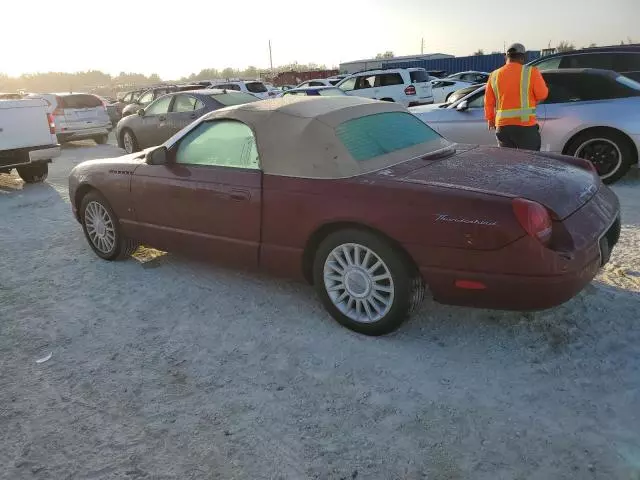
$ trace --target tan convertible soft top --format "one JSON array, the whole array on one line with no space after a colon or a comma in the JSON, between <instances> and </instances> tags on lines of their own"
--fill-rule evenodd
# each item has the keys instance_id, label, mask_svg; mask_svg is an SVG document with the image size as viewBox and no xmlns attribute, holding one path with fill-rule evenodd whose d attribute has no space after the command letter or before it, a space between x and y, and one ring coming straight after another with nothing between
<instances>
[{"instance_id":1,"label":"tan convertible soft top","mask_svg":"<svg viewBox=\"0 0 640 480\"><path fill-rule=\"evenodd\" d=\"M354 176L387 167L412 158L425 152L424 144L414 146L360 162L352 157L335 133L335 128L346 121L368 115L387 112L408 112L405 108L397 104L347 96L323 97L286 97L256 102L221 109L204 116L203 121L217 119L233 119L246 123L255 133L262 171L268 174L312 178L341 178Z\"/></svg>"}]
</instances>

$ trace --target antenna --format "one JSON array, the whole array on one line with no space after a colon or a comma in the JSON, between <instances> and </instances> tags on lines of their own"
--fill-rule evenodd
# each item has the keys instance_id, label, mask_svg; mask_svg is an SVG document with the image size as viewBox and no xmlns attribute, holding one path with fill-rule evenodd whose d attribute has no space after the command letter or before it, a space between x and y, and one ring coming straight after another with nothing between
<instances>
[{"instance_id":1,"label":"antenna","mask_svg":"<svg viewBox=\"0 0 640 480\"><path fill-rule=\"evenodd\" d=\"M270 61L271 73L273 73L273 69L272 54L271 40L269 40L269 53Z\"/></svg>"}]
</instances>

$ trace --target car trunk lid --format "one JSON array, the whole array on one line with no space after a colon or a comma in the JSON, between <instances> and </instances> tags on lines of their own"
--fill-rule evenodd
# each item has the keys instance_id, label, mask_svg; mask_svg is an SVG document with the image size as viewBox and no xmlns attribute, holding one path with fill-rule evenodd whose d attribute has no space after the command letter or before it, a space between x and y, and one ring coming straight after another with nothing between
<instances>
[{"instance_id":1,"label":"car trunk lid","mask_svg":"<svg viewBox=\"0 0 640 480\"><path fill-rule=\"evenodd\" d=\"M565 218L585 204L598 191L599 181L593 172L564 161L559 160L560 156L549 154L491 147L475 147L461 151L446 158L430 161L425 156L425 165L396 178L400 181L433 185L477 191L514 198L518 197L536 201L549 209L553 217L560 220Z\"/></svg>"}]
</instances>

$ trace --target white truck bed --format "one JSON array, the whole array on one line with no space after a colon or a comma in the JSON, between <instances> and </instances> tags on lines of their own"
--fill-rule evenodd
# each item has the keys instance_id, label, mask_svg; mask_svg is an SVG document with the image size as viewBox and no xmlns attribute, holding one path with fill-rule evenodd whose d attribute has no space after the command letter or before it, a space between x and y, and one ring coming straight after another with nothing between
<instances>
[{"instance_id":1,"label":"white truck bed","mask_svg":"<svg viewBox=\"0 0 640 480\"><path fill-rule=\"evenodd\" d=\"M0 100L0 151L46 146L57 145L57 138L50 132L47 114L47 105L44 100L36 99L29 99L25 100Z\"/></svg>"}]
</instances>

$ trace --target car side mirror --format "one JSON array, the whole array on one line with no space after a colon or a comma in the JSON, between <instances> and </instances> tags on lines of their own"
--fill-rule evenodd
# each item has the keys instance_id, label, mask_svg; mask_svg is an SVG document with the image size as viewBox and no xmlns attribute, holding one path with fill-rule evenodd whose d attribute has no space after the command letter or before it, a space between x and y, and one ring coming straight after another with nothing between
<instances>
[{"instance_id":1,"label":"car side mirror","mask_svg":"<svg viewBox=\"0 0 640 480\"><path fill-rule=\"evenodd\" d=\"M138 110L137 113L140 117L144 117L145 115L145 110L142 108Z\"/></svg>"},{"instance_id":2,"label":"car side mirror","mask_svg":"<svg viewBox=\"0 0 640 480\"><path fill-rule=\"evenodd\" d=\"M469 105L467 100L462 100L456 107L456 109L461 112L467 111L469 109Z\"/></svg>"},{"instance_id":3,"label":"car side mirror","mask_svg":"<svg viewBox=\"0 0 640 480\"><path fill-rule=\"evenodd\" d=\"M146 158L146 163L150 165L163 165L167 164L168 160L168 151L165 146L161 146L147 153Z\"/></svg>"}]
</instances>

